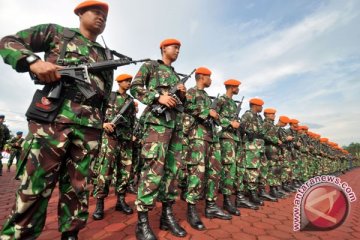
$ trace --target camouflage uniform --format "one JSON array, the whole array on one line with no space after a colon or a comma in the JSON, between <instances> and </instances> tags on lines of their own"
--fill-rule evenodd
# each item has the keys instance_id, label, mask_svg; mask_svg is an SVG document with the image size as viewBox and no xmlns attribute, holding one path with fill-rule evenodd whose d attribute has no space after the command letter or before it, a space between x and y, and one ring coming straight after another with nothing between
<instances>
[{"instance_id":1,"label":"camouflage uniform","mask_svg":"<svg viewBox=\"0 0 360 240\"><path fill-rule=\"evenodd\" d=\"M295 180L299 180L301 176L302 161L300 153L300 149L301 143L299 137L299 135L297 131L290 128L288 128L287 131L288 135L292 136L294 138L292 142L293 142L292 156L292 160L290 164L291 164L292 172L291 180L293 181Z\"/></svg>"},{"instance_id":2,"label":"camouflage uniform","mask_svg":"<svg viewBox=\"0 0 360 240\"><path fill-rule=\"evenodd\" d=\"M0 124L0 177L2 174L3 165L2 162L2 151L4 150L4 146L6 143L6 142L10 137L10 133L8 128L5 124L1 123Z\"/></svg>"},{"instance_id":3,"label":"camouflage uniform","mask_svg":"<svg viewBox=\"0 0 360 240\"><path fill-rule=\"evenodd\" d=\"M263 128L264 126L265 138L265 153L268 160L268 178L267 180L271 188L272 187L281 185L281 172L282 168L281 151L278 142L280 139L278 134L279 128L279 127L274 125L274 120L268 119L270 118L265 118Z\"/></svg>"},{"instance_id":4,"label":"camouflage uniform","mask_svg":"<svg viewBox=\"0 0 360 240\"><path fill-rule=\"evenodd\" d=\"M138 189L138 195L135 203L139 212L145 212L149 210L154 206L155 200L158 197L160 185L164 184L163 192L159 196L163 202L171 202L175 200L176 195L174 181L181 162L174 157L181 144L181 139L175 133L175 127L180 119L181 115L174 110L169 110L173 119L167 122L164 114L159 116L151 111L151 105L156 102L156 93L165 94L178 83L179 79L172 67L165 65L160 59L156 62L153 61L143 64L134 79L131 86L131 94L144 104L149 106L144 111L144 118L145 128L142 140L143 145L141 152L141 158L144 159L144 165L141 171L141 176Z\"/></svg>"},{"instance_id":5,"label":"camouflage uniform","mask_svg":"<svg viewBox=\"0 0 360 240\"><path fill-rule=\"evenodd\" d=\"M81 95L76 85L70 83L65 86L61 95L65 98L53 123L41 123L33 120L29 120L29 133L25 140L24 147L21 157L26 165L22 181L16 195L16 203L2 230L2 239L19 238L35 238L39 236L45 224L47 204L59 178L60 197L59 204L59 228L60 232L71 231L77 231L85 227L88 216L88 199L87 180L89 173L90 162L97 155L102 124L103 113L102 108L112 88L113 71L103 71L98 74L89 74L92 87L97 93L93 100L75 99L70 97L71 93ZM0 45L0 53L6 63L10 64L17 72L24 72L29 70L29 66L25 60L25 56L38 52L45 52L45 60L52 63L56 63L64 40L64 28L58 25L50 24L43 24L19 32L13 36L8 36L2 39ZM75 33L74 37L68 42L63 64L78 64L84 62L93 62L106 60L105 50L101 45L86 38L80 33L79 29L69 29Z\"/></svg>"},{"instance_id":6,"label":"camouflage uniform","mask_svg":"<svg viewBox=\"0 0 360 240\"><path fill-rule=\"evenodd\" d=\"M216 109L219 114L220 118L220 126L222 127L222 131L220 133L221 157L222 162L221 185L221 190L224 195L230 195L240 191L244 191L243 178L245 170L243 163L243 152L240 135L238 135L236 130L231 127L231 123L234 119L234 114L236 113L237 107L235 101L224 94L219 99Z\"/></svg>"},{"instance_id":7,"label":"camouflage uniform","mask_svg":"<svg viewBox=\"0 0 360 240\"><path fill-rule=\"evenodd\" d=\"M248 191L253 191L257 190L260 176L260 167L266 163L264 140L263 141L264 136L263 121L260 115L254 113L250 110L247 110L240 119L245 129L246 134L245 139L245 160L244 164L246 169L245 172L244 180L247 185ZM263 180L266 176L262 176Z\"/></svg>"},{"instance_id":8,"label":"camouflage uniform","mask_svg":"<svg viewBox=\"0 0 360 240\"><path fill-rule=\"evenodd\" d=\"M283 160L282 168L281 181L283 184L287 182L290 182L292 177L292 170L291 166L292 158L292 153L291 153L293 150L291 146L291 141L285 140L288 136L288 134L284 128L285 127L279 127L278 131L279 137L283 144L281 147L281 156Z\"/></svg>"},{"instance_id":9,"label":"camouflage uniform","mask_svg":"<svg viewBox=\"0 0 360 240\"><path fill-rule=\"evenodd\" d=\"M217 192L221 169L220 155L221 155L220 145L213 135L211 127L204 124L204 122L208 119L210 111L211 100L207 93L203 90L193 87L187 91L187 99L185 107L185 111L190 117L190 122L191 128L188 135L189 147L186 159L187 169L187 191L185 195L186 200L188 203L195 204L201 199L204 193L207 201L215 201L217 197Z\"/></svg>"},{"instance_id":10,"label":"camouflage uniform","mask_svg":"<svg viewBox=\"0 0 360 240\"><path fill-rule=\"evenodd\" d=\"M98 160L100 164L99 168L99 172L93 194L96 199L102 199L108 196L110 184L114 173L115 181L115 190L116 194L125 194L126 188L129 182L129 178L132 164L132 134L135 116L135 109L133 104L124 114L124 119L117 125L114 133L108 133L104 131L102 135L102 142ZM127 94L120 95L122 94L115 92L116 98L112 101L109 101L104 122L111 122L127 101L133 97Z\"/></svg>"},{"instance_id":11,"label":"camouflage uniform","mask_svg":"<svg viewBox=\"0 0 360 240\"><path fill-rule=\"evenodd\" d=\"M21 152L22 146L21 146L24 140L24 138L16 136L17 137L13 137L10 141L9 139L8 143L10 147L10 156L8 162L8 170L10 170L10 168L13 163L14 158L16 157L17 161L16 166L17 164L17 169L20 164L20 160L19 162Z\"/></svg>"}]
</instances>

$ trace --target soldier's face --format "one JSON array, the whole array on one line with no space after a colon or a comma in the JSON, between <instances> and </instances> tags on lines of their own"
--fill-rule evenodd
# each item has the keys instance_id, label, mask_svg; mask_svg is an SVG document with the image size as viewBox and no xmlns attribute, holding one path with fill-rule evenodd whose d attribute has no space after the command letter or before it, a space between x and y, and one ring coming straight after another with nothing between
<instances>
[{"instance_id":1,"label":"soldier's face","mask_svg":"<svg viewBox=\"0 0 360 240\"><path fill-rule=\"evenodd\" d=\"M4 118L0 118L0 123L3 123L4 122Z\"/></svg>"},{"instance_id":2,"label":"soldier's face","mask_svg":"<svg viewBox=\"0 0 360 240\"><path fill-rule=\"evenodd\" d=\"M207 75L203 75L203 82L205 87L210 87L212 82L212 81L211 77Z\"/></svg>"},{"instance_id":3,"label":"soldier's face","mask_svg":"<svg viewBox=\"0 0 360 240\"><path fill-rule=\"evenodd\" d=\"M265 117L269 119L274 120L275 118L275 114L266 114Z\"/></svg>"},{"instance_id":4,"label":"soldier's face","mask_svg":"<svg viewBox=\"0 0 360 240\"><path fill-rule=\"evenodd\" d=\"M263 108L263 106L255 105L255 111L258 113L262 112Z\"/></svg>"},{"instance_id":5,"label":"soldier's face","mask_svg":"<svg viewBox=\"0 0 360 240\"><path fill-rule=\"evenodd\" d=\"M239 92L239 87L237 86L232 86L232 93L234 94L238 94Z\"/></svg>"},{"instance_id":6,"label":"soldier's face","mask_svg":"<svg viewBox=\"0 0 360 240\"><path fill-rule=\"evenodd\" d=\"M97 35L101 34L104 30L105 29L107 16L105 12L100 8L94 7L95 8L90 8L88 9L84 12L79 14L81 25L85 28L92 33Z\"/></svg>"},{"instance_id":7,"label":"soldier's face","mask_svg":"<svg viewBox=\"0 0 360 240\"><path fill-rule=\"evenodd\" d=\"M174 62L175 61L177 60L180 50L180 46L178 45L170 45L163 47L163 56L164 56L168 59L169 59Z\"/></svg>"},{"instance_id":8,"label":"soldier's face","mask_svg":"<svg viewBox=\"0 0 360 240\"><path fill-rule=\"evenodd\" d=\"M118 81L119 88L123 89L124 90L128 90L130 88L131 84L131 80L129 79L130 80L126 80L119 82Z\"/></svg>"}]
</instances>

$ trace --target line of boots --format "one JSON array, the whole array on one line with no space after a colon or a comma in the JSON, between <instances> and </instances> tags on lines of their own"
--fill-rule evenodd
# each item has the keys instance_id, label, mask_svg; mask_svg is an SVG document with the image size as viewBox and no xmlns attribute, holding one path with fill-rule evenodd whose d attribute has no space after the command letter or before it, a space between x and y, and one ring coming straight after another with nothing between
<instances>
[{"instance_id":1,"label":"line of boots","mask_svg":"<svg viewBox=\"0 0 360 240\"><path fill-rule=\"evenodd\" d=\"M118 194L117 196L117 200L115 208L116 211L120 211L128 215L133 214L133 211L130 206L126 203L125 198L125 194ZM97 198L96 208L92 216L94 220L102 220L104 217L104 198L99 198L98 200Z\"/></svg>"}]
</instances>

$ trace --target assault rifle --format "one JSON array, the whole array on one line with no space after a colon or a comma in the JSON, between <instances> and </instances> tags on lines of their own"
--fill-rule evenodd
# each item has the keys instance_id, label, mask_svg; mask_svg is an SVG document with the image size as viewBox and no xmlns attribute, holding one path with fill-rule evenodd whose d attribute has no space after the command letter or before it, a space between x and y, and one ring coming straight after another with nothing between
<instances>
[{"instance_id":1,"label":"assault rifle","mask_svg":"<svg viewBox=\"0 0 360 240\"><path fill-rule=\"evenodd\" d=\"M121 58L113 60L107 60L99 62L90 63L86 63L74 66L67 66L62 69L58 70L58 71L61 76L61 81L55 84L49 92L47 97L51 99L58 99L61 97L61 93L63 82L75 81L79 91L83 94L86 99L90 99L92 97L96 94L95 90L91 87L89 73L97 73L103 71L110 70L114 70L121 66L123 66L131 64L135 64L139 62L145 62L150 61L150 59L132 60L132 58L122 55L121 54ZM30 72L30 77L34 80L35 84L41 84L38 79L36 75Z\"/></svg>"},{"instance_id":2,"label":"assault rifle","mask_svg":"<svg viewBox=\"0 0 360 240\"><path fill-rule=\"evenodd\" d=\"M173 108L179 112L183 112L184 111L184 107L183 104L180 99L176 94L178 85L181 84L185 84L186 82L196 70L195 68L189 75L177 74L183 76L183 77L179 82L179 83L172 87L168 93L168 95L176 99L176 106ZM161 115L161 114L165 113L165 117L167 122L171 120L172 120L171 117L169 110L166 106L159 103L153 105L151 111L157 115Z\"/></svg>"},{"instance_id":3,"label":"assault rifle","mask_svg":"<svg viewBox=\"0 0 360 240\"><path fill-rule=\"evenodd\" d=\"M133 105L134 100L132 98L128 100L127 100L118 113L113 119L110 123L113 123L111 124L115 125L115 132L116 136L119 136L120 133L119 132L120 128L118 126L125 121L124 114L129 108L129 107Z\"/></svg>"}]
</instances>

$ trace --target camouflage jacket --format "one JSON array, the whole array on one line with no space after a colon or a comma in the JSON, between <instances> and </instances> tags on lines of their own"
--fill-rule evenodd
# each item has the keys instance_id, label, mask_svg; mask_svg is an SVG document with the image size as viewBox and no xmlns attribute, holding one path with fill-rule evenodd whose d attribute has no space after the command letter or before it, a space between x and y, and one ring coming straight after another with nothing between
<instances>
[{"instance_id":1,"label":"camouflage jacket","mask_svg":"<svg viewBox=\"0 0 360 240\"><path fill-rule=\"evenodd\" d=\"M64 27L53 24L38 25L3 38L0 43L0 54L3 58L4 62L12 66L16 71L21 72L29 71L29 67L26 61L26 57L35 53L41 52L45 52L45 61L50 62L55 64L59 64L60 51L64 42ZM69 30L75 32L75 36L71 39L67 45L66 52L64 58L64 65L75 65L85 63L97 62L107 60L105 50L101 45L86 38L80 33L79 29L71 29ZM65 123L73 123L89 127L102 128L103 110L86 105L79 104L67 99L66 98L54 122ZM97 74L89 74L91 85L96 92L98 100L106 102L111 91L113 80L113 71L103 71ZM70 84L68 91L73 91L80 92L75 84Z\"/></svg>"},{"instance_id":2,"label":"camouflage jacket","mask_svg":"<svg viewBox=\"0 0 360 240\"><path fill-rule=\"evenodd\" d=\"M12 139L8 140L7 144L10 146L10 151L19 150L21 149L21 146L24 140L24 138L12 137L14 138L10 138Z\"/></svg>"},{"instance_id":3,"label":"camouflage jacket","mask_svg":"<svg viewBox=\"0 0 360 240\"><path fill-rule=\"evenodd\" d=\"M124 118L120 120L116 127L116 130L118 139L123 140L131 140L132 138L136 115L135 110L134 104L133 104L129 106L129 108L124 112L123 116ZM117 97L113 99L110 98L110 100L107 107L105 119L105 122L111 122L116 116L120 111L125 103L132 98L130 95L126 94L126 93L122 95L117 91L112 93Z\"/></svg>"},{"instance_id":4,"label":"camouflage jacket","mask_svg":"<svg viewBox=\"0 0 360 240\"><path fill-rule=\"evenodd\" d=\"M231 126L231 122L236 119L237 115L236 117L235 115L237 108L237 106L234 100L230 98L225 94L219 97L216 109L217 113L218 112L220 120L220 124L222 129L220 133L220 138L232 139L237 142L241 140L240 139L238 135L236 134L236 130Z\"/></svg>"},{"instance_id":5,"label":"camouflage jacket","mask_svg":"<svg viewBox=\"0 0 360 240\"><path fill-rule=\"evenodd\" d=\"M245 149L253 151L257 151L264 152L264 133L263 122L262 118L259 114L255 113L254 114L251 110L247 110L242 116L241 118L241 122L246 134L244 139L245 143ZM253 135L255 139L250 139L249 135Z\"/></svg>"},{"instance_id":6,"label":"camouflage jacket","mask_svg":"<svg viewBox=\"0 0 360 240\"><path fill-rule=\"evenodd\" d=\"M159 116L151 111L151 107L150 106L157 103L155 99L157 93L161 95L166 94L171 88L177 84L180 80L173 67L165 65L160 59L156 61L151 61L143 64L140 68L134 79L133 79L130 91L133 96L137 99L144 104L149 106L144 110L145 119L145 123L154 124L164 126L170 128L175 128L176 120L180 119L181 114L173 110L170 110L173 120L166 122L165 113Z\"/></svg>"},{"instance_id":7,"label":"camouflage jacket","mask_svg":"<svg viewBox=\"0 0 360 240\"><path fill-rule=\"evenodd\" d=\"M0 124L0 151L2 151L4 146L9 138L10 138L10 132L8 128L5 124L1 123Z\"/></svg>"},{"instance_id":8,"label":"camouflage jacket","mask_svg":"<svg viewBox=\"0 0 360 240\"><path fill-rule=\"evenodd\" d=\"M213 141L213 137L212 130L209 126L204 126L204 121L208 119L210 112L211 100L205 90L201 90L196 87L190 88L187 92L186 97L185 112L190 118L190 130L188 134L188 139L200 139L208 141Z\"/></svg>"},{"instance_id":9,"label":"camouflage jacket","mask_svg":"<svg viewBox=\"0 0 360 240\"><path fill-rule=\"evenodd\" d=\"M278 126L274 125L274 120L269 119L265 118L263 126L264 130L265 147L265 151L268 158L271 159L278 157L279 154L281 154L280 149L278 142L280 139L278 134L279 128Z\"/></svg>"},{"instance_id":10,"label":"camouflage jacket","mask_svg":"<svg viewBox=\"0 0 360 240\"><path fill-rule=\"evenodd\" d=\"M296 150L300 150L301 142L299 135L299 133L297 131L290 128L289 128L285 131L287 131L288 135L292 136L294 138L292 142L293 142L293 145Z\"/></svg>"},{"instance_id":11,"label":"camouflage jacket","mask_svg":"<svg viewBox=\"0 0 360 240\"><path fill-rule=\"evenodd\" d=\"M304 134L298 134L299 136L300 144L301 142L300 151L303 153L308 153L309 151L309 143L308 145L309 138L307 134L303 133Z\"/></svg>"}]
</instances>

